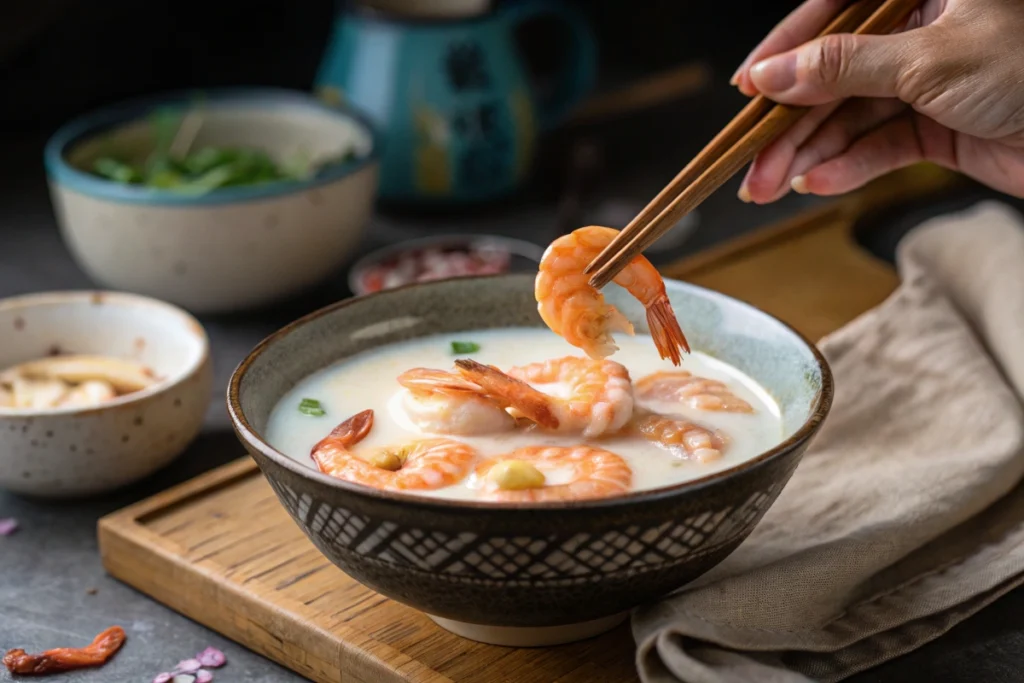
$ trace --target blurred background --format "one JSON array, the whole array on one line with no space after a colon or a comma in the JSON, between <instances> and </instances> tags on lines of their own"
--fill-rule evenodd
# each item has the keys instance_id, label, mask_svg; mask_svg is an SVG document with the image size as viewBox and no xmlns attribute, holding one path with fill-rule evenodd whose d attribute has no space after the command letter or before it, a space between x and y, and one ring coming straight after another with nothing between
<instances>
[{"instance_id":1,"label":"blurred background","mask_svg":"<svg viewBox=\"0 0 1024 683\"><path fill-rule=\"evenodd\" d=\"M794 4L778 0L743 3L664 0L566 0L584 18L597 49L594 83L573 109L576 114L537 134L534 162L512 192L481 202L389 202L385 179L373 227L361 250L442 231L507 234L543 243L559 232L590 222L622 227L745 102L726 81L747 52ZM144 3L115 0L97 3L80 0L9 0L0 6L0 142L6 162L0 197L0 234L28 228L48 229L41 145L61 124L101 106L128 98L183 88L230 86L272 86L311 92L343 46L339 15L376 3L378 17L405 25L414 34L421 23L480 23L483 17L525 5L559 4L530 1L384 0L374 3L267 0L258 4L226 0L154 0ZM816 200L794 196L774 207L747 207L735 200L738 177L702 207L700 213L658 245L651 258L667 260L764 224ZM536 97L570 87L551 75L564 68L572 37L564 22L540 16L514 28L519 59ZM365 63L369 79L402 79L401 74L376 72L372 56Z\"/></svg>"},{"instance_id":2,"label":"blurred background","mask_svg":"<svg viewBox=\"0 0 1024 683\"><path fill-rule=\"evenodd\" d=\"M360 3L325 0L242 2L235 0L153 0L143 4L126 0L109 0L99 3L82 0L7 0L0 8L0 78L5 86L0 120L8 130L45 131L84 111L110 101L166 89L228 85L270 85L304 89L311 88L328 43L337 11ZM706 60L714 65L721 86L752 46L796 3L779 0L710 3L668 0L565 0L590 19L600 47L600 85L607 87L695 60ZM541 28L523 40L539 42L527 50L539 65L558 52L559 35ZM413 15L431 2L394 0L380 3L396 15L406 8ZM515 0L498 0L488 3L467 3L470 16L482 5L491 10L518 4ZM436 7L445 8L446 0L439 0Z\"/></svg>"}]
</instances>

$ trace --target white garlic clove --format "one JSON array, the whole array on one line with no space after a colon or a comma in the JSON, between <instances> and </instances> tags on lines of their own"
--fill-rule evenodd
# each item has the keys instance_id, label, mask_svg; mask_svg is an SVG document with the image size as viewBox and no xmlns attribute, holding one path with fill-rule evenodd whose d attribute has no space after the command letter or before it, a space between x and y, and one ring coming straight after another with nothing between
<instances>
[{"instance_id":1,"label":"white garlic clove","mask_svg":"<svg viewBox=\"0 0 1024 683\"><path fill-rule=\"evenodd\" d=\"M61 402L60 407L92 407L117 398L117 393L110 383L100 380L89 380L70 389Z\"/></svg>"},{"instance_id":2,"label":"white garlic clove","mask_svg":"<svg viewBox=\"0 0 1024 683\"><path fill-rule=\"evenodd\" d=\"M30 379L22 377L18 377L13 380L12 385L14 400L14 407L18 408L41 409L56 407L63 399L70 387L63 381L55 379Z\"/></svg>"}]
</instances>

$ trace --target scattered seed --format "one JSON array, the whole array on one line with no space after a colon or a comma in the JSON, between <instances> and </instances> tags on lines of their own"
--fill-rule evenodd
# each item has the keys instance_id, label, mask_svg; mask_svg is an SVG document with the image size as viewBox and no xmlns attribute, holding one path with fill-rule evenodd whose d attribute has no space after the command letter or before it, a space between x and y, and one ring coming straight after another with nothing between
<instances>
[{"instance_id":1,"label":"scattered seed","mask_svg":"<svg viewBox=\"0 0 1024 683\"><path fill-rule=\"evenodd\" d=\"M212 668L219 668L225 664L226 658L223 652L213 647L208 647L195 657L203 667Z\"/></svg>"},{"instance_id":2,"label":"scattered seed","mask_svg":"<svg viewBox=\"0 0 1024 683\"><path fill-rule=\"evenodd\" d=\"M194 659L189 659L179 662L175 668L175 671L181 673L194 673L199 670L203 666L199 660L192 658Z\"/></svg>"}]
</instances>

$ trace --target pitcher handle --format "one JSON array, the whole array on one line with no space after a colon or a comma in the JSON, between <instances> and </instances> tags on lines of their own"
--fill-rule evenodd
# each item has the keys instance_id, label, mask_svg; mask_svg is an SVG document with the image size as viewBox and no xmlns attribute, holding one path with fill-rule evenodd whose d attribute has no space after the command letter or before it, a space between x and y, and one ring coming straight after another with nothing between
<instances>
[{"instance_id":1,"label":"pitcher handle","mask_svg":"<svg viewBox=\"0 0 1024 683\"><path fill-rule=\"evenodd\" d=\"M549 130L564 121L575 106L590 93L595 84L597 72L597 47L595 37L585 16L570 6L551 0L524 0L508 7L503 12L512 29L531 19L546 17L558 19L569 29L571 45L566 58L566 63L558 80L557 95L544 101L538 102L538 122L542 130Z\"/></svg>"}]
</instances>

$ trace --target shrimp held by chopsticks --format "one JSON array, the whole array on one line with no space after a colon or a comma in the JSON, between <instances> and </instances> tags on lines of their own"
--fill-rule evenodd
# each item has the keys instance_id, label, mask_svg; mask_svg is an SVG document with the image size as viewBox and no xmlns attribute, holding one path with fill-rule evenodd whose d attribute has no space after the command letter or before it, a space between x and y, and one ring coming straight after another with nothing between
<instances>
[{"instance_id":1,"label":"shrimp held by chopsticks","mask_svg":"<svg viewBox=\"0 0 1024 683\"><path fill-rule=\"evenodd\" d=\"M535 295L541 317L551 330L595 359L607 358L617 350L611 335L613 331L633 335L633 326L615 307L607 303L600 291L591 286L584 269L617 235L618 231L608 227L589 226L560 237L550 244L541 261L535 284ZM668 358L678 367L683 352L690 353L690 348L675 316L660 274L644 256L638 254L613 280L644 305L649 329L661 358Z\"/></svg>"}]
</instances>

